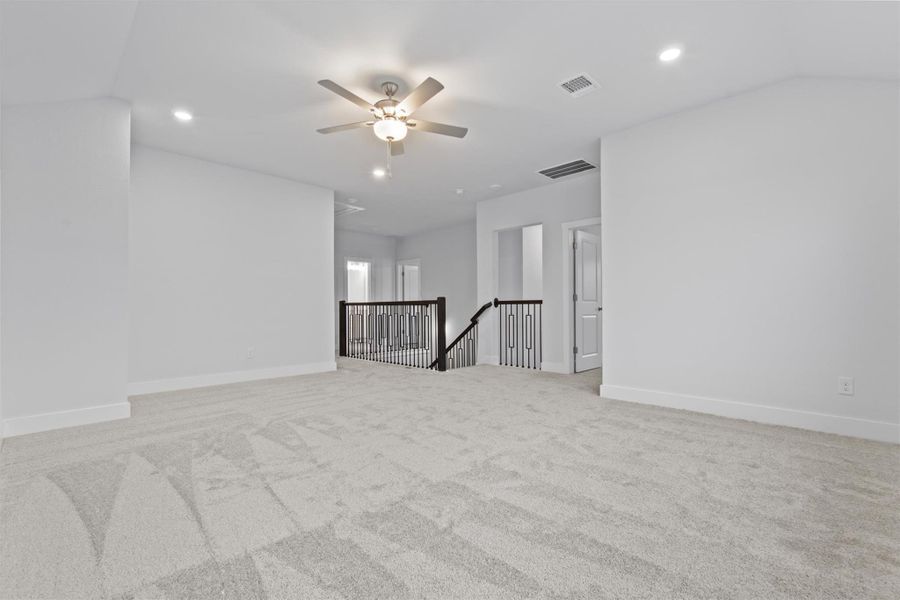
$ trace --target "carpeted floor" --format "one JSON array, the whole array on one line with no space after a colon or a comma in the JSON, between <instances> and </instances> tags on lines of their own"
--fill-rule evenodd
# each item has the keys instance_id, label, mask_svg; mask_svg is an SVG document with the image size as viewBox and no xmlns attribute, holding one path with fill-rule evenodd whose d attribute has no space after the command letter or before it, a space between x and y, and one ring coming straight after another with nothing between
<instances>
[{"instance_id":1,"label":"carpeted floor","mask_svg":"<svg viewBox=\"0 0 900 600\"><path fill-rule=\"evenodd\" d=\"M900 447L597 398L597 373L563 376L480 366L443 374L344 360L338 372L134 398L134 415L130 420L7 439L0 454L0 598L220 598L239 599L525 598L894 599L900 597Z\"/></svg>"}]
</instances>

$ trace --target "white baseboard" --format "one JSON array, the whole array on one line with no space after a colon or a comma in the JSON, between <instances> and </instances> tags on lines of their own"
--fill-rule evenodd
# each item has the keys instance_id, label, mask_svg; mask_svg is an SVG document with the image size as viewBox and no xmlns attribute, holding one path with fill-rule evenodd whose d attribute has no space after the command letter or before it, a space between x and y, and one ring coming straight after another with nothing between
<instances>
[{"instance_id":1,"label":"white baseboard","mask_svg":"<svg viewBox=\"0 0 900 600\"><path fill-rule=\"evenodd\" d=\"M542 361L541 366L541 370L548 372L562 374L569 374L570 372L567 365L565 363L561 363Z\"/></svg>"},{"instance_id":2,"label":"white baseboard","mask_svg":"<svg viewBox=\"0 0 900 600\"><path fill-rule=\"evenodd\" d=\"M600 395L605 398L680 409L769 424L786 426L893 443L900 443L900 424L776 407L667 392L612 385L600 385Z\"/></svg>"},{"instance_id":3,"label":"white baseboard","mask_svg":"<svg viewBox=\"0 0 900 600\"><path fill-rule=\"evenodd\" d=\"M4 438L75 426L85 425L131 417L131 406L129 402L119 403L85 408L4 419L2 423L2 433Z\"/></svg>"},{"instance_id":4,"label":"white baseboard","mask_svg":"<svg viewBox=\"0 0 900 600\"><path fill-rule=\"evenodd\" d=\"M494 366L499 366L499 356L491 355L492 356L487 356L478 359L477 364L489 365Z\"/></svg>"},{"instance_id":5,"label":"white baseboard","mask_svg":"<svg viewBox=\"0 0 900 600\"><path fill-rule=\"evenodd\" d=\"M219 373L185 377L129 383L128 389L129 396L213 386L234 383L286 377L332 371L336 371L336 361L283 366L242 371Z\"/></svg>"}]
</instances>

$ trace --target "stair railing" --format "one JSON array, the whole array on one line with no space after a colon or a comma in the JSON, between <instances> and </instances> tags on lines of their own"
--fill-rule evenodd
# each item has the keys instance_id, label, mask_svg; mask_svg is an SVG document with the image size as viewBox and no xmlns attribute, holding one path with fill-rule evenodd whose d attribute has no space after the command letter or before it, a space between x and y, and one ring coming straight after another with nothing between
<instances>
[{"instance_id":1,"label":"stair railing","mask_svg":"<svg viewBox=\"0 0 900 600\"><path fill-rule=\"evenodd\" d=\"M446 297L439 297L434 300L373 302L339 302L339 356L442 371L476 365L478 360L478 327L481 316L492 307L499 310L499 365L541 370L542 350L542 300L495 300L483 304L471 318L469 324L450 344L446 345Z\"/></svg>"},{"instance_id":2,"label":"stair railing","mask_svg":"<svg viewBox=\"0 0 900 600\"><path fill-rule=\"evenodd\" d=\"M541 369L542 353L542 300L504 300L495 299L493 305L499 309L499 365L536 369Z\"/></svg>"},{"instance_id":3,"label":"stair railing","mask_svg":"<svg viewBox=\"0 0 900 600\"><path fill-rule=\"evenodd\" d=\"M452 369L477 365L478 334L478 327L479 319L483 313L493 306L493 302L487 302L471 317L469 325L449 344L446 350L447 368ZM429 368L435 368L436 362L429 366Z\"/></svg>"},{"instance_id":4,"label":"stair railing","mask_svg":"<svg viewBox=\"0 0 900 600\"><path fill-rule=\"evenodd\" d=\"M445 371L447 367L446 336L446 299L440 296L436 300L372 302L353 302L339 301L339 355L342 356L419 368L435 368L440 371Z\"/></svg>"}]
</instances>

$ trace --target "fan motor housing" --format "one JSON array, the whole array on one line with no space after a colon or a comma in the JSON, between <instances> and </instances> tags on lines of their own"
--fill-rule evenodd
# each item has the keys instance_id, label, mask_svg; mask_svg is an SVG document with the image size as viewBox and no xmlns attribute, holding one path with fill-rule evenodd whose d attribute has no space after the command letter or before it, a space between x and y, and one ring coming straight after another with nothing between
<instances>
[{"instance_id":1,"label":"fan motor housing","mask_svg":"<svg viewBox=\"0 0 900 600\"><path fill-rule=\"evenodd\" d=\"M394 115L396 107L400 102L392 98L386 98L375 103L374 105L379 111L385 115Z\"/></svg>"}]
</instances>

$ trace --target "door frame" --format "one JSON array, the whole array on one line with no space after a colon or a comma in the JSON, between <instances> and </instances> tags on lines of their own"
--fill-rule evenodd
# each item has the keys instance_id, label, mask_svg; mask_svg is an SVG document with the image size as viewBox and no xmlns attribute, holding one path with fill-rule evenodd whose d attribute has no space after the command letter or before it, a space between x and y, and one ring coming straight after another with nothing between
<instances>
[{"instance_id":1,"label":"door frame","mask_svg":"<svg viewBox=\"0 0 900 600\"><path fill-rule=\"evenodd\" d=\"M416 266L419 270L419 295L421 300L422 292L422 279L421 258L411 258L409 259L399 259L395 261L394 276L394 294L395 300L402 300L400 290L401 292L403 282L400 276L400 269L404 266Z\"/></svg>"},{"instance_id":2,"label":"door frame","mask_svg":"<svg viewBox=\"0 0 900 600\"><path fill-rule=\"evenodd\" d=\"M574 285L574 274L573 270L574 258L573 246L575 229L591 226L601 225L601 217L594 217L561 223L562 232L563 256L562 263L563 283L561 296L562 300L562 336L565 360L564 361L565 372L570 374L574 373L574 354L571 350L574 346L575 332L574 307L573 303ZM603 256L602 249L603 237L601 231L601 279L604 272ZM601 307L602 305L602 292L605 288L601 283ZM601 339L601 347L605 353Z\"/></svg>"},{"instance_id":3,"label":"door frame","mask_svg":"<svg viewBox=\"0 0 900 600\"><path fill-rule=\"evenodd\" d=\"M375 295L375 260L371 258L357 257L349 256L351 257L345 257L343 262L342 277L343 299L348 301L348 263L352 262L369 263L369 284L368 289L369 301L373 301Z\"/></svg>"}]
</instances>

